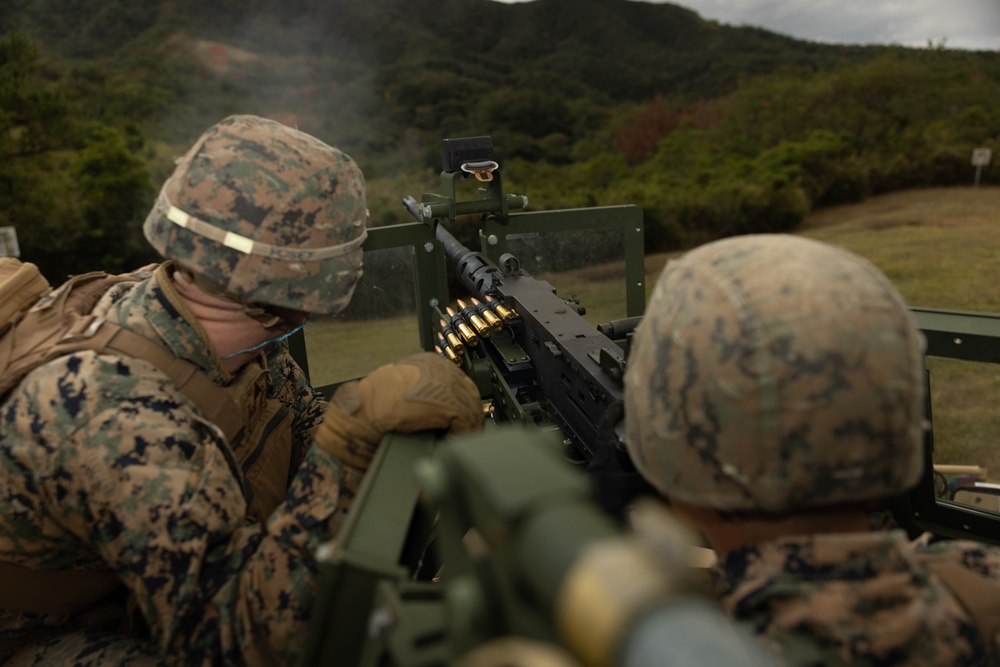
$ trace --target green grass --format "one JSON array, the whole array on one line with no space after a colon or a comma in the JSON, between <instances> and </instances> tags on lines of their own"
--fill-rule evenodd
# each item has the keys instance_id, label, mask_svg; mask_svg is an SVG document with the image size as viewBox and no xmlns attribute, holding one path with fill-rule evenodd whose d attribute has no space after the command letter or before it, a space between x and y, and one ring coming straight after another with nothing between
<instances>
[{"instance_id":1,"label":"green grass","mask_svg":"<svg viewBox=\"0 0 1000 667\"><path fill-rule=\"evenodd\" d=\"M928 364L930 370L935 442L935 462L945 464L977 465L986 467L991 480L1000 478L1000 412L996 408L1000 399L1000 366L993 364L982 364L951 359L931 358Z\"/></svg>"},{"instance_id":2,"label":"green grass","mask_svg":"<svg viewBox=\"0 0 1000 667\"><path fill-rule=\"evenodd\" d=\"M418 328L416 317L400 317L353 321L338 319L324 319L310 322L306 327L305 334L311 383L317 387L363 376L381 365L420 351Z\"/></svg>"},{"instance_id":3,"label":"green grass","mask_svg":"<svg viewBox=\"0 0 1000 667\"><path fill-rule=\"evenodd\" d=\"M801 235L844 247L864 257L883 270L911 306L1000 313L1000 187L962 188L939 188L900 192L874 198L859 204L835 207L811 214L797 232ZM993 479L1000 479L1000 378L1000 366L943 359L930 359L936 463L985 466ZM648 286L652 286L669 254L647 257Z\"/></svg>"},{"instance_id":4,"label":"green grass","mask_svg":"<svg viewBox=\"0 0 1000 667\"><path fill-rule=\"evenodd\" d=\"M808 218L802 229L803 235L840 245L867 258L884 271L912 306L1000 313L1000 200L1000 187L981 188L945 188L896 193L876 198L862 204L840 207L820 212Z\"/></svg>"}]
</instances>

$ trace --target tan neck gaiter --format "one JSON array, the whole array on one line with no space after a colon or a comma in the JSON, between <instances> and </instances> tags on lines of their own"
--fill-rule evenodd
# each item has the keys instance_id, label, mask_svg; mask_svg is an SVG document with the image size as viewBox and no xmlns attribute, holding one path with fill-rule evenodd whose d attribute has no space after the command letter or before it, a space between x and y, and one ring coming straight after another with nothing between
<instances>
[{"instance_id":1,"label":"tan neck gaiter","mask_svg":"<svg viewBox=\"0 0 1000 667\"><path fill-rule=\"evenodd\" d=\"M253 353L241 354L229 359L224 359L227 355L251 348L273 337L273 332L268 331L262 324L245 313L243 305L208 294L192 282L180 271L174 271L172 279L178 293L184 300L193 314L197 317L222 360L223 369L232 374L252 357Z\"/></svg>"}]
</instances>

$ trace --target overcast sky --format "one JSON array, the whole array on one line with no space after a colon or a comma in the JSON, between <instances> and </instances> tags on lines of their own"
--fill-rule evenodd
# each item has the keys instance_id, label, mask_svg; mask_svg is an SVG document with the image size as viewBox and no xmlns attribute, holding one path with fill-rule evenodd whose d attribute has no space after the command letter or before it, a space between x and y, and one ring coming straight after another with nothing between
<instances>
[{"instance_id":1,"label":"overcast sky","mask_svg":"<svg viewBox=\"0 0 1000 667\"><path fill-rule=\"evenodd\" d=\"M929 40L935 43L945 40L945 46L954 48L1000 50L1000 0L672 0L674 4L692 9L704 18L735 26L753 25L801 39L846 44L898 44L906 46L927 46ZM504 2L522 2L531 0L498 0Z\"/></svg>"}]
</instances>

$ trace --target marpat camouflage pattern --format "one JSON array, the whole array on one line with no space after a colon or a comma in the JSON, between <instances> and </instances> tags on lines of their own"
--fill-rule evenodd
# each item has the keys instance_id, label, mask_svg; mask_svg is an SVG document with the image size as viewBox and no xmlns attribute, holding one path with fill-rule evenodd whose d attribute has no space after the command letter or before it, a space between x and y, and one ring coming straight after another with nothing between
<instances>
[{"instance_id":1,"label":"marpat camouflage pattern","mask_svg":"<svg viewBox=\"0 0 1000 667\"><path fill-rule=\"evenodd\" d=\"M1000 579L1000 550L969 542L940 542L926 547L908 541L903 531L881 531L868 533L830 534L786 538L733 550L720 561L719 596L727 611L756 633L765 644L792 665L811 664L798 654L799 641L813 645L822 656L836 656L846 665L864 665L926 667L990 664L976 628L966 611L928 566L944 562L972 570L994 582ZM988 585L982 594L991 594Z\"/></svg>"},{"instance_id":2,"label":"marpat camouflage pattern","mask_svg":"<svg viewBox=\"0 0 1000 667\"><path fill-rule=\"evenodd\" d=\"M287 659L295 640L304 634L316 585L315 548L334 537L361 475L312 445L310 435L327 405L309 385L283 344L274 344L268 356L273 396L289 405L295 416L295 471L285 500L264 525L250 523L240 481L227 459L227 443L160 371L145 361L84 352L63 357L33 371L0 405L0 560L38 569L113 570L129 589L133 623L152 644L89 630L64 634L48 629L11 664L88 665L95 655L120 656L126 665L134 656L169 655L174 664L268 664ZM113 288L93 311L126 328L155 340L162 339L177 353L224 382L210 349L151 277L145 281ZM0 611L0 637L14 637L28 630L73 621Z\"/></svg>"},{"instance_id":3,"label":"marpat camouflage pattern","mask_svg":"<svg viewBox=\"0 0 1000 667\"><path fill-rule=\"evenodd\" d=\"M626 375L626 442L638 470L661 492L696 505L723 510L750 510L769 513L884 497L911 487L922 472L923 340L901 298L881 272L865 260L840 248L791 235L746 235L706 244L669 263L661 274L636 336Z\"/></svg>"},{"instance_id":4,"label":"marpat camouflage pattern","mask_svg":"<svg viewBox=\"0 0 1000 667\"><path fill-rule=\"evenodd\" d=\"M346 466L314 445L311 434L328 407L289 355L284 342L266 346L267 396L285 405L293 416L290 479L285 499L264 522L249 520L244 481L223 433L150 361L86 351L64 356L33 370L0 404L0 561L37 570L113 572L125 585L128 612L124 623L103 624L93 613L53 616L28 610L0 612L0 659L20 648L11 665L182 664L287 664L295 643L305 633L316 586L315 548L334 537L363 472ZM268 119L233 115L208 130L181 160L146 221L143 231L156 250L210 285L252 306L278 306L304 312L336 313L346 305L360 276L366 212L363 174L350 157L314 138ZM166 347L203 370L220 386L231 381L205 331L175 291L159 284L156 273L140 283L121 283L103 295L93 313Z\"/></svg>"},{"instance_id":5,"label":"marpat camouflage pattern","mask_svg":"<svg viewBox=\"0 0 1000 667\"><path fill-rule=\"evenodd\" d=\"M670 263L662 272L634 341L626 377L626 443L641 473L666 496L706 510L705 533L734 540L719 555L719 596L727 611L790 665L907 665L915 667L988 664L996 643L986 617L974 614L969 595L1000 595L1000 549L966 542L909 543L903 531L823 532L824 512L864 518L868 504L909 490L923 472L924 399L924 341L901 297L881 272L865 260L838 247L787 235L745 235L707 244ZM778 537L784 519L805 524L813 516L816 533Z\"/></svg>"},{"instance_id":6,"label":"marpat camouflage pattern","mask_svg":"<svg viewBox=\"0 0 1000 667\"><path fill-rule=\"evenodd\" d=\"M177 165L144 224L144 235L160 254L217 287L248 302L269 304L317 314L336 314L345 308L361 275L362 244L366 235L366 199L363 175L353 158L309 135L264 118L245 115L228 117L204 133Z\"/></svg>"}]
</instances>

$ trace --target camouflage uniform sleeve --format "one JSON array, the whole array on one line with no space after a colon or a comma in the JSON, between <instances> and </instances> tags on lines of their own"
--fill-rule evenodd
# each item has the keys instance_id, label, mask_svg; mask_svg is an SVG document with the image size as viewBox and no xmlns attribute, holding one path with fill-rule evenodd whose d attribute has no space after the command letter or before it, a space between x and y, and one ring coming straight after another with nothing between
<instances>
[{"instance_id":1,"label":"camouflage uniform sleeve","mask_svg":"<svg viewBox=\"0 0 1000 667\"><path fill-rule=\"evenodd\" d=\"M273 514L265 527L245 522L246 505L215 427L200 420L186 402L145 362L96 359L86 353L72 357L68 367L49 369L59 377L39 378L24 390L43 427L37 441L46 443L47 456L35 462L46 470L40 482L54 521L81 544L81 558L96 552L126 582L157 646L184 664L264 662L287 659L291 644L304 633L316 584L315 548L332 537L339 523L339 463L313 446L307 449L284 502ZM42 401L40 387L60 386L58 399ZM80 378L102 378L97 389Z\"/></svg>"},{"instance_id":2,"label":"camouflage uniform sleeve","mask_svg":"<svg viewBox=\"0 0 1000 667\"><path fill-rule=\"evenodd\" d=\"M298 470L306 453L313 443L313 432L322 419L329 404L322 395L312 387L302 370L287 351L287 342L275 346L268 358L268 365L272 375L272 385L281 387L274 397L290 405L296 417L294 427L295 432L292 456L292 470ZM339 492L333 525L335 529L343 522L365 472L340 463L338 467ZM294 475L289 498L300 497Z\"/></svg>"},{"instance_id":3,"label":"camouflage uniform sleeve","mask_svg":"<svg viewBox=\"0 0 1000 667\"><path fill-rule=\"evenodd\" d=\"M321 421L328 405L323 395L312 387L301 368L294 360L288 352L287 342L283 341L272 348L268 355L267 363L271 376L271 386L277 388L270 396L290 406L295 418L291 470L297 469L312 442L312 432Z\"/></svg>"}]
</instances>

